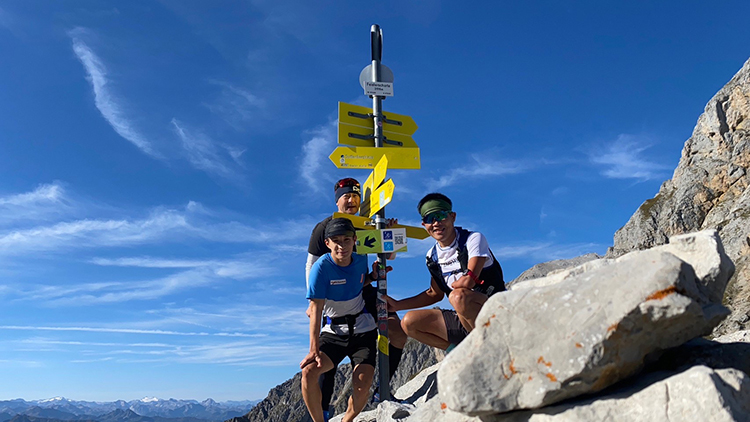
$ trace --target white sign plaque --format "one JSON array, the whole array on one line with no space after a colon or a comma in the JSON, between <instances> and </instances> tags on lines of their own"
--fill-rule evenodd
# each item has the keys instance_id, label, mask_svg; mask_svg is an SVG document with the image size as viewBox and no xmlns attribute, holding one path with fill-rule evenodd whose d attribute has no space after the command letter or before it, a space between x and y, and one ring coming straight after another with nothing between
<instances>
[{"instance_id":1,"label":"white sign plaque","mask_svg":"<svg viewBox=\"0 0 750 422\"><path fill-rule=\"evenodd\" d=\"M364 81L364 87L365 95L374 96L393 96L393 82L378 82Z\"/></svg>"}]
</instances>

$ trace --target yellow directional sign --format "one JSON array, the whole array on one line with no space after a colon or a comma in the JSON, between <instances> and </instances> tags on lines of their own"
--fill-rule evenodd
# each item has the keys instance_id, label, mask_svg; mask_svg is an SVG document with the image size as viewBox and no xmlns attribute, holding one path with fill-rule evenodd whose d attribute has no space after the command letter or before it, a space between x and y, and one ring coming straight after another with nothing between
<instances>
[{"instance_id":1,"label":"yellow directional sign","mask_svg":"<svg viewBox=\"0 0 750 422\"><path fill-rule=\"evenodd\" d=\"M406 230L402 228L391 228L381 230L361 230L357 232L357 237L356 246L358 254L391 253L396 252L407 252L407 241Z\"/></svg>"},{"instance_id":2,"label":"yellow directional sign","mask_svg":"<svg viewBox=\"0 0 750 422\"><path fill-rule=\"evenodd\" d=\"M361 186L361 198L360 215L366 215L367 208L369 208L369 201L372 194L381 184L385 178L387 170L388 162L387 157L383 156L365 181ZM367 204L365 209L363 208L363 204Z\"/></svg>"},{"instance_id":3,"label":"yellow directional sign","mask_svg":"<svg viewBox=\"0 0 750 422\"><path fill-rule=\"evenodd\" d=\"M362 201L360 208L360 215L364 217L371 217L385 206L392 201L393 193L395 186L391 178L386 182L374 190L370 196Z\"/></svg>"},{"instance_id":4,"label":"yellow directional sign","mask_svg":"<svg viewBox=\"0 0 750 422\"><path fill-rule=\"evenodd\" d=\"M346 218L353 222L354 228L373 230L375 225L374 221L370 218L347 214L343 213L335 212L332 218ZM391 228L402 228L406 230L406 236L415 239L424 239L430 236L423 227L410 226L399 224L394 224ZM358 235L359 237L359 230Z\"/></svg>"},{"instance_id":5,"label":"yellow directional sign","mask_svg":"<svg viewBox=\"0 0 750 422\"><path fill-rule=\"evenodd\" d=\"M420 169L420 159L419 148L409 148L405 147L399 148L352 147L340 146L333 151L329 158L338 168L351 169L372 169L383 155L388 158L388 168L393 169Z\"/></svg>"},{"instance_id":6,"label":"yellow directional sign","mask_svg":"<svg viewBox=\"0 0 750 422\"><path fill-rule=\"evenodd\" d=\"M363 127L339 122L338 127L338 143L345 145L374 147L374 129L372 127ZM409 136L396 133L384 132L383 147L417 147L416 142Z\"/></svg>"},{"instance_id":7,"label":"yellow directional sign","mask_svg":"<svg viewBox=\"0 0 750 422\"><path fill-rule=\"evenodd\" d=\"M364 127L373 127L372 109L371 108L340 102L339 103L339 123L344 123ZM419 128L412 117L389 112L383 110L383 131L386 132L402 134L408 136L413 134Z\"/></svg>"}]
</instances>

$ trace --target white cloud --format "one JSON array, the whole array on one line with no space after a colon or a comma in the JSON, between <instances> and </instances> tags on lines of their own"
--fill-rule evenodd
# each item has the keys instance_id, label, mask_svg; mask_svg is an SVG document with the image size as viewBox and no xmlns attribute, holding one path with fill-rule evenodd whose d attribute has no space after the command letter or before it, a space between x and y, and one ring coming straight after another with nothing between
<instances>
[{"instance_id":1,"label":"white cloud","mask_svg":"<svg viewBox=\"0 0 750 422\"><path fill-rule=\"evenodd\" d=\"M266 106L266 101L247 90L226 82L214 80L209 80L210 83L221 87L221 92L218 98L214 102L204 104L210 111L220 117L236 130L241 130L243 126L255 121L262 120L258 118L264 115L264 110Z\"/></svg>"},{"instance_id":2,"label":"white cloud","mask_svg":"<svg viewBox=\"0 0 750 422\"><path fill-rule=\"evenodd\" d=\"M463 162L456 168L447 172L448 173L437 179L432 179L427 182L430 189L437 190L453 185L457 183L461 183L468 179L483 177L499 176L522 173L528 171L533 167L531 164L512 160L498 160L486 157L486 154L471 154L472 162Z\"/></svg>"},{"instance_id":3,"label":"white cloud","mask_svg":"<svg viewBox=\"0 0 750 422\"><path fill-rule=\"evenodd\" d=\"M269 223L258 223L256 227L237 221L227 221L214 219L204 213L191 213L191 209L206 210L199 204L192 202L186 210L166 209L156 209L148 217L140 219L83 219L8 231L0 231L0 256L15 256L37 251L67 252L83 248L128 246L161 242L173 242L188 238L195 238L213 242L258 244L274 240L277 244L305 238L309 233L309 227L313 222L308 219L299 219Z\"/></svg>"},{"instance_id":4,"label":"white cloud","mask_svg":"<svg viewBox=\"0 0 750 422\"><path fill-rule=\"evenodd\" d=\"M324 164L331 164L326 162L331 152L335 147L336 143L336 122L332 121L327 124L311 131L312 138L303 145L303 153L300 168L300 176L306 184L310 192L317 194L321 193L324 185L321 181L330 179L327 175L328 172L322 170Z\"/></svg>"},{"instance_id":5,"label":"white cloud","mask_svg":"<svg viewBox=\"0 0 750 422\"><path fill-rule=\"evenodd\" d=\"M560 259L569 259L592 252L601 253L606 251L606 246L594 243L585 243L559 244L551 242L543 242L531 243L532 242L513 245L505 245L499 248L491 248L495 256L502 264L503 259L524 259L536 262L545 262Z\"/></svg>"},{"instance_id":6,"label":"white cloud","mask_svg":"<svg viewBox=\"0 0 750 422\"><path fill-rule=\"evenodd\" d=\"M152 157L161 158L160 154L155 150L153 146L134 126L124 111L121 101L111 90L111 82L107 76L107 68L103 62L86 43L82 38L89 32L82 28L77 28L68 32L72 40L74 52L85 68L87 75L87 80L91 83L94 95L95 105L105 119L118 134L135 145L142 151Z\"/></svg>"},{"instance_id":7,"label":"white cloud","mask_svg":"<svg viewBox=\"0 0 750 422\"><path fill-rule=\"evenodd\" d=\"M244 151L231 148L225 147L227 158L222 155L222 152L215 142L203 134L188 131L184 124L180 122L176 119L172 119L171 123L182 144L183 149L189 162L196 168L205 172L229 179L238 179L239 173L235 170L233 162L226 161L230 157L235 164L239 163L239 159Z\"/></svg>"},{"instance_id":8,"label":"white cloud","mask_svg":"<svg viewBox=\"0 0 750 422\"><path fill-rule=\"evenodd\" d=\"M33 191L24 193L5 196L0 196L0 224L7 222L12 222L20 220L36 220L49 218L53 216L63 214L71 210L73 206L71 199L67 197L65 190L61 183L56 182L51 184L44 184L40 185Z\"/></svg>"},{"instance_id":9,"label":"white cloud","mask_svg":"<svg viewBox=\"0 0 750 422\"><path fill-rule=\"evenodd\" d=\"M640 181L659 180L666 178L671 167L650 161L642 156L644 151L648 149L651 145L644 140L631 135L621 134L611 143L602 150L595 150L588 153L591 162L602 168L601 173L604 177L619 179L636 179Z\"/></svg>"}]
</instances>

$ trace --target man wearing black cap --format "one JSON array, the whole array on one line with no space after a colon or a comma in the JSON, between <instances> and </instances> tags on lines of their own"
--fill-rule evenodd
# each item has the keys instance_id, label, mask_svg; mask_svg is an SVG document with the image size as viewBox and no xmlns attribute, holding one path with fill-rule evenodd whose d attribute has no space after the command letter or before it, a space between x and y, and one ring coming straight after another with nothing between
<instances>
[{"instance_id":1,"label":"man wearing black cap","mask_svg":"<svg viewBox=\"0 0 750 422\"><path fill-rule=\"evenodd\" d=\"M486 239L480 232L471 232L455 225L456 214L452 209L452 201L441 193L431 193L422 198L417 207L422 219L422 224L436 243L427 253L426 259L431 278L430 288L415 296L398 301L388 297L389 310L396 311L426 307L440 301L447 294L454 310L430 309L421 309L408 312L404 317L401 325L406 334L425 344L445 350L448 350L462 341L474 327L475 320L481 308L491 294L505 290L501 267L490 250Z\"/></svg>"},{"instance_id":2,"label":"man wearing black cap","mask_svg":"<svg viewBox=\"0 0 750 422\"><path fill-rule=\"evenodd\" d=\"M335 203L339 212L354 215L359 211L361 199L361 190L359 182L352 178L345 178L336 182L334 186L335 198ZM394 312L389 318L389 366L390 378L393 376L400 362L407 335L400 329L400 321ZM320 257L330 251L326 245L324 233L326 225L334 218L329 216L317 224L313 230L309 240L308 255L306 266L306 278L309 286L309 272L313 265ZM322 375L320 380L322 392L322 405L327 415L333 393L335 381L336 367ZM364 285L363 294L368 311L376 318L376 301L377 289L368 282ZM311 315L309 306L306 314Z\"/></svg>"},{"instance_id":3,"label":"man wearing black cap","mask_svg":"<svg viewBox=\"0 0 750 422\"><path fill-rule=\"evenodd\" d=\"M318 379L321 374L335 367L347 355L353 366L352 379L353 392L342 420L346 422L353 421L366 404L375 369L377 330L374 318L365 309L362 288L374 278L367 267L367 257L353 253L356 239L355 230L350 220L343 218L335 218L328 222L324 231L325 243L330 252L318 259L310 270L307 297L310 301L310 351L300 364L302 371L302 392L305 403L314 422L326 421L320 401L322 395Z\"/></svg>"}]
</instances>

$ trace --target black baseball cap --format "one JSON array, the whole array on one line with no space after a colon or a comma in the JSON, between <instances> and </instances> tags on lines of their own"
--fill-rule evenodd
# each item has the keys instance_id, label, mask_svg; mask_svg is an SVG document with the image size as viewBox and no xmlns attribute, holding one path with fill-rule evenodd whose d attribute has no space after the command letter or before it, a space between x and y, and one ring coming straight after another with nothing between
<instances>
[{"instance_id":1,"label":"black baseball cap","mask_svg":"<svg viewBox=\"0 0 750 422\"><path fill-rule=\"evenodd\" d=\"M345 218L335 218L328 222L326 226L324 235L326 239L339 235L353 236L355 233L355 229L352 223L349 219Z\"/></svg>"}]
</instances>

